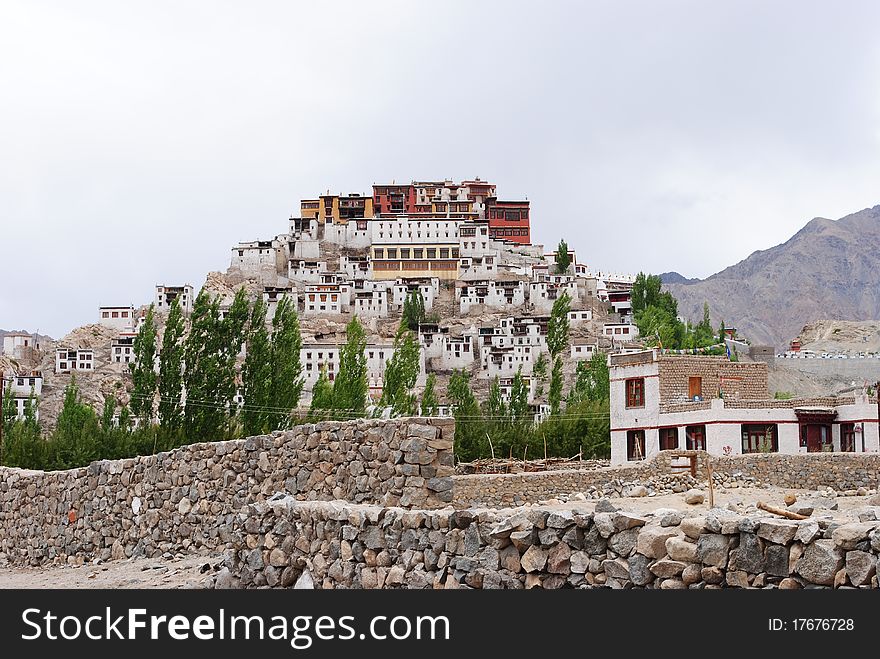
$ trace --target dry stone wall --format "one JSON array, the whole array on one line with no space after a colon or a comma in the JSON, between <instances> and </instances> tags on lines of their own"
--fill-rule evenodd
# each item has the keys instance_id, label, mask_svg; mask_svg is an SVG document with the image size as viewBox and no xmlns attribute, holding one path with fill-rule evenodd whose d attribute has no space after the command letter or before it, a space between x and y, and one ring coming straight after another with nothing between
<instances>
[{"instance_id":1,"label":"dry stone wall","mask_svg":"<svg viewBox=\"0 0 880 659\"><path fill-rule=\"evenodd\" d=\"M157 556L170 552L223 549L231 540L232 520L242 507L283 491L301 500L343 499L357 503L426 508L446 506L452 499L454 423L449 419L404 419L313 423L287 431L240 440L195 444L160 454L115 461L100 461L83 468L53 473L0 468L0 558L14 564L40 565L49 562L81 563L94 558L117 559L135 556Z\"/></svg>"},{"instance_id":2,"label":"dry stone wall","mask_svg":"<svg viewBox=\"0 0 880 659\"><path fill-rule=\"evenodd\" d=\"M724 588L877 587L876 565L880 548L880 521L840 524L824 519L795 522L776 518L745 516L718 508L696 514L667 510L644 516L615 510L606 500L596 510L534 507L501 510L471 509L414 510L339 502L301 502L289 498L251 505L235 519L237 541L214 585L221 587L288 587L306 580L319 588L586 588Z\"/></svg>"},{"instance_id":3,"label":"dry stone wall","mask_svg":"<svg viewBox=\"0 0 880 659\"><path fill-rule=\"evenodd\" d=\"M663 451L650 459L621 466L586 470L560 470L511 474L480 474L458 475L454 477L454 506L461 508L476 506L500 507L540 502L559 495L585 491L592 487L600 487L616 480L627 481L645 480L664 474L681 473L681 469L674 469L672 451ZM877 487L880 476L880 454L837 453L783 454L750 454L726 457L712 456L712 466L715 473L735 478L750 477L761 484L798 489L814 490L827 487L840 491ZM697 452L697 478L705 481L707 453Z\"/></svg>"}]
</instances>

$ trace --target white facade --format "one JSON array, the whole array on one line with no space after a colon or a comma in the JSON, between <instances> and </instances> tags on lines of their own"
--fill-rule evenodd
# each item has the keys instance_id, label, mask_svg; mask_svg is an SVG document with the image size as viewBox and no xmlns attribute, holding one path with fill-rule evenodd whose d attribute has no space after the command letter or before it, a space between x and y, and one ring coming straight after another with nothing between
<instances>
[{"instance_id":1,"label":"white facade","mask_svg":"<svg viewBox=\"0 0 880 659\"><path fill-rule=\"evenodd\" d=\"M452 337L446 334L441 340L440 368L444 370L449 370L470 368L477 356L473 344L472 336Z\"/></svg>"},{"instance_id":2,"label":"white facade","mask_svg":"<svg viewBox=\"0 0 880 659\"><path fill-rule=\"evenodd\" d=\"M371 243L371 232L370 225L373 219L362 219L358 218L343 222L328 221L324 224L324 240L330 243L354 249L359 249L368 248Z\"/></svg>"},{"instance_id":3,"label":"white facade","mask_svg":"<svg viewBox=\"0 0 880 659\"><path fill-rule=\"evenodd\" d=\"M459 304L460 313L467 314L473 306L483 305L489 308L500 309L519 306L525 303L525 285L524 281L510 280L502 281L489 280L465 283L455 288Z\"/></svg>"},{"instance_id":4,"label":"white facade","mask_svg":"<svg viewBox=\"0 0 880 659\"><path fill-rule=\"evenodd\" d=\"M299 282L310 283L319 283L321 280L321 275L327 272L327 265L326 261L291 260L288 265L288 278Z\"/></svg>"},{"instance_id":5,"label":"white facade","mask_svg":"<svg viewBox=\"0 0 880 659\"><path fill-rule=\"evenodd\" d=\"M399 279L394 282L391 288L392 297L391 304L395 310L402 310L405 301L409 294L414 290L418 290L421 294L424 304L425 311L428 312L433 309L435 298L439 293L440 287L439 278L432 278L429 280L409 280Z\"/></svg>"},{"instance_id":6,"label":"white facade","mask_svg":"<svg viewBox=\"0 0 880 659\"><path fill-rule=\"evenodd\" d=\"M7 373L3 375L3 388L5 393L8 387L11 387L13 395L27 398L32 394L38 397L42 394L43 379L42 374L38 371L25 374Z\"/></svg>"},{"instance_id":7,"label":"white facade","mask_svg":"<svg viewBox=\"0 0 880 659\"><path fill-rule=\"evenodd\" d=\"M328 379L333 383L339 371L340 346L336 344L326 344L315 343L302 345L301 354L301 363L303 367L304 387L306 391L311 392L320 375L322 368L326 369ZM375 397L381 395L384 374L387 361L394 355L394 346L389 344L368 344L365 349L368 383L371 396ZM424 352L420 350L420 368L416 386L423 386L425 378L425 367Z\"/></svg>"},{"instance_id":8,"label":"white facade","mask_svg":"<svg viewBox=\"0 0 880 659\"><path fill-rule=\"evenodd\" d=\"M713 455L735 455L760 451L757 447L761 443L772 452L792 454L809 452L810 448L807 438L811 425L826 426L822 433L827 440L827 450L841 451L847 433L853 440L849 447L852 452L880 452L880 433L877 403L858 393L848 402L843 399L831 406L825 398L820 406L809 400L744 400L721 398L682 403L661 408L660 390L662 385L657 350L609 357L611 428L611 463L618 464L650 458L662 449L702 449ZM817 425L815 417L826 419ZM638 396L631 395L636 390L640 392Z\"/></svg>"},{"instance_id":9,"label":"white facade","mask_svg":"<svg viewBox=\"0 0 880 659\"><path fill-rule=\"evenodd\" d=\"M598 350L598 343L572 343L570 346L570 358L575 361L589 360Z\"/></svg>"},{"instance_id":10,"label":"white facade","mask_svg":"<svg viewBox=\"0 0 880 659\"><path fill-rule=\"evenodd\" d=\"M459 240L460 256L463 258L491 256L497 256L499 251L492 246L492 242L489 237L489 228L487 223L483 222L462 222L458 229L459 233Z\"/></svg>"},{"instance_id":11,"label":"white facade","mask_svg":"<svg viewBox=\"0 0 880 659\"><path fill-rule=\"evenodd\" d=\"M264 304L266 305L266 315L268 322L273 319L279 302L284 298L288 299L294 310L298 312L298 296L296 287L285 287L287 288L269 287L265 287L262 295Z\"/></svg>"},{"instance_id":12,"label":"white facade","mask_svg":"<svg viewBox=\"0 0 880 659\"><path fill-rule=\"evenodd\" d=\"M317 284L306 286L303 295L303 315L337 314L348 311L348 303L343 306L342 297L342 292L339 284Z\"/></svg>"},{"instance_id":13,"label":"white facade","mask_svg":"<svg viewBox=\"0 0 880 659\"><path fill-rule=\"evenodd\" d=\"M631 323L605 323L603 327L602 333L607 337L614 339L616 341L631 341L639 337L639 331L637 326Z\"/></svg>"},{"instance_id":14,"label":"white facade","mask_svg":"<svg viewBox=\"0 0 880 659\"><path fill-rule=\"evenodd\" d=\"M94 351L90 349L80 349L56 348L55 373L69 373L74 370L79 371L91 371L95 369L94 355Z\"/></svg>"},{"instance_id":15,"label":"white facade","mask_svg":"<svg viewBox=\"0 0 880 659\"><path fill-rule=\"evenodd\" d=\"M272 240L242 242L232 248L230 267L238 270L245 274L258 274L264 269L270 269L275 270L284 259L283 243L277 238Z\"/></svg>"},{"instance_id":16,"label":"white facade","mask_svg":"<svg viewBox=\"0 0 880 659\"><path fill-rule=\"evenodd\" d=\"M384 318L388 316L388 289L376 289L370 290L355 292L354 299L354 308L353 313L361 318Z\"/></svg>"},{"instance_id":17,"label":"white facade","mask_svg":"<svg viewBox=\"0 0 880 659\"><path fill-rule=\"evenodd\" d=\"M571 327L576 327L592 320L593 314L591 310L575 310L568 313L568 319Z\"/></svg>"},{"instance_id":18,"label":"white facade","mask_svg":"<svg viewBox=\"0 0 880 659\"><path fill-rule=\"evenodd\" d=\"M521 367L523 375L531 375L534 361L540 351L534 351L532 347L527 345L514 345L507 347L483 346L481 350L481 359L482 377L491 379L496 377L503 378L513 377Z\"/></svg>"},{"instance_id":19,"label":"white facade","mask_svg":"<svg viewBox=\"0 0 880 659\"><path fill-rule=\"evenodd\" d=\"M194 287L188 284L180 286L169 286L158 284L155 291L154 305L157 311L161 311L167 313L170 309L172 303L176 298L184 315L188 315L192 312L194 300Z\"/></svg>"},{"instance_id":20,"label":"white facade","mask_svg":"<svg viewBox=\"0 0 880 659\"><path fill-rule=\"evenodd\" d=\"M99 324L121 331L129 331L133 330L136 322L135 315L135 310L132 305L120 307L111 307L105 306L99 308Z\"/></svg>"},{"instance_id":21,"label":"white facade","mask_svg":"<svg viewBox=\"0 0 880 659\"><path fill-rule=\"evenodd\" d=\"M118 363L127 364L135 362L133 343L135 337L134 333L120 336L111 341L110 359L111 363Z\"/></svg>"},{"instance_id":22,"label":"white facade","mask_svg":"<svg viewBox=\"0 0 880 659\"><path fill-rule=\"evenodd\" d=\"M372 245L390 244L395 245L404 245L424 243L431 244L454 243L457 251L459 239L458 228L461 221L452 218L434 219L421 219L417 216L396 216L398 217L375 218L370 221L370 241Z\"/></svg>"},{"instance_id":23,"label":"white facade","mask_svg":"<svg viewBox=\"0 0 880 659\"><path fill-rule=\"evenodd\" d=\"M532 281L529 285L529 301L537 312L549 313L552 309L554 303L566 291L574 305L579 299L579 294L575 277L551 276L541 281Z\"/></svg>"},{"instance_id":24,"label":"white facade","mask_svg":"<svg viewBox=\"0 0 880 659\"><path fill-rule=\"evenodd\" d=\"M352 281L365 280L373 280L373 275L372 263L369 255L363 256L355 256L341 255L339 258L339 266L341 271Z\"/></svg>"},{"instance_id":25,"label":"white facade","mask_svg":"<svg viewBox=\"0 0 880 659\"><path fill-rule=\"evenodd\" d=\"M7 334L3 338L3 343L2 354L17 359L22 359L25 350L36 347L36 342L33 336L29 334L17 332Z\"/></svg>"}]
</instances>

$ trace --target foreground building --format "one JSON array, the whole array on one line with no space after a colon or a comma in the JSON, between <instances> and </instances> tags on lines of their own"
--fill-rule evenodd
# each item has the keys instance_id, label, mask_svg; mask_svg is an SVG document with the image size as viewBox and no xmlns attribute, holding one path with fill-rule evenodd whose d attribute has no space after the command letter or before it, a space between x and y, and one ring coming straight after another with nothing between
<instances>
[{"instance_id":1,"label":"foreground building","mask_svg":"<svg viewBox=\"0 0 880 659\"><path fill-rule=\"evenodd\" d=\"M718 456L760 452L799 453L832 451L877 453L880 449L877 399L860 394L841 397L777 400L768 397L767 366L765 362L730 362L725 357L662 355L655 349L633 353L609 355L612 463L619 464L648 458L663 450L703 450Z\"/></svg>"}]
</instances>

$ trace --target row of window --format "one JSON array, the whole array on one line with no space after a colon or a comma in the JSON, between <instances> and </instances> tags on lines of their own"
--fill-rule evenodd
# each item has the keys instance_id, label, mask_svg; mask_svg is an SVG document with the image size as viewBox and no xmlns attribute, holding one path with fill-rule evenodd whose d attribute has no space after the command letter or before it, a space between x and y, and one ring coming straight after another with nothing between
<instances>
[{"instance_id":1,"label":"row of window","mask_svg":"<svg viewBox=\"0 0 880 659\"><path fill-rule=\"evenodd\" d=\"M741 424L741 450L742 454L778 452L778 424ZM827 424L802 424L800 428L800 445L810 452L830 451L833 447L831 426ZM645 459L645 430L629 430L627 434L627 459L631 461ZM706 450L706 425L685 426L685 449L690 450ZM676 450L680 448L678 427L659 428L659 450ZM855 423L841 423L841 436L840 451L845 452L855 452L857 447Z\"/></svg>"},{"instance_id":2,"label":"row of window","mask_svg":"<svg viewBox=\"0 0 880 659\"><path fill-rule=\"evenodd\" d=\"M605 335L618 335L622 334L626 335L630 334L630 327L615 327L613 328L609 327L605 329Z\"/></svg>"},{"instance_id":3,"label":"row of window","mask_svg":"<svg viewBox=\"0 0 880 659\"><path fill-rule=\"evenodd\" d=\"M102 311L102 318L130 318L130 311L121 311L123 312L115 311L110 312L108 311Z\"/></svg>"},{"instance_id":4,"label":"row of window","mask_svg":"<svg viewBox=\"0 0 880 659\"><path fill-rule=\"evenodd\" d=\"M374 261L373 266L374 271L382 270L391 271L407 270L418 271L428 270L435 271L445 270L452 271L456 270L459 262L450 260L442 261L435 260L431 261Z\"/></svg>"},{"instance_id":5,"label":"row of window","mask_svg":"<svg viewBox=\"0 0 880 659\"><path fill-rule=\"evenodd\" d=\"M387 258L388 259L434 259L438 258L438 252L440 259L459 258L459 248L374 248L374 258L379 259Z\"/></svg>"},{"instance_id":6,"label":"row of window","mask_svg":"<svg viewBox=\"0 0 880 659\"><path fill-rule=\"evenodd\" d=\"M490 234L492 237L501 236L529 236L529 229L508 228L504 229L496 228L490 228Z\"/></svg>"},{"instance_id":7,"label":"row of window","mask_svg":"<svg viewBox=\"0 0 880 659\"><path fill-rule=\"evenodd\" d=\"M529 216L529 210L515 210L493 209L489 209L489 219L502 219L506 221L514 221L527 220Z\"/></svg>"}]
</instances>

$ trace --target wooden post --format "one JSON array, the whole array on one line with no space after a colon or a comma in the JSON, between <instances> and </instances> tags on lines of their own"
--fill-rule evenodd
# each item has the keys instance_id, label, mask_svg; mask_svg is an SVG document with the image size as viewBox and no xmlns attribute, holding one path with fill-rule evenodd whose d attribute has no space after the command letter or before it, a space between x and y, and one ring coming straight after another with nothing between
<instances>
[{"instance_id":1,"label":"wooden post","mask_svg":"<svg viewBox=\"0 0 880 659\"><path fill-rule=\"evenodd\" d=\"M714 493L713 472L711 463L711 459L707 456L707 464L706 464L708 476L709 503L710 509L714 507Z\"/></svg>"}]
</instances>

